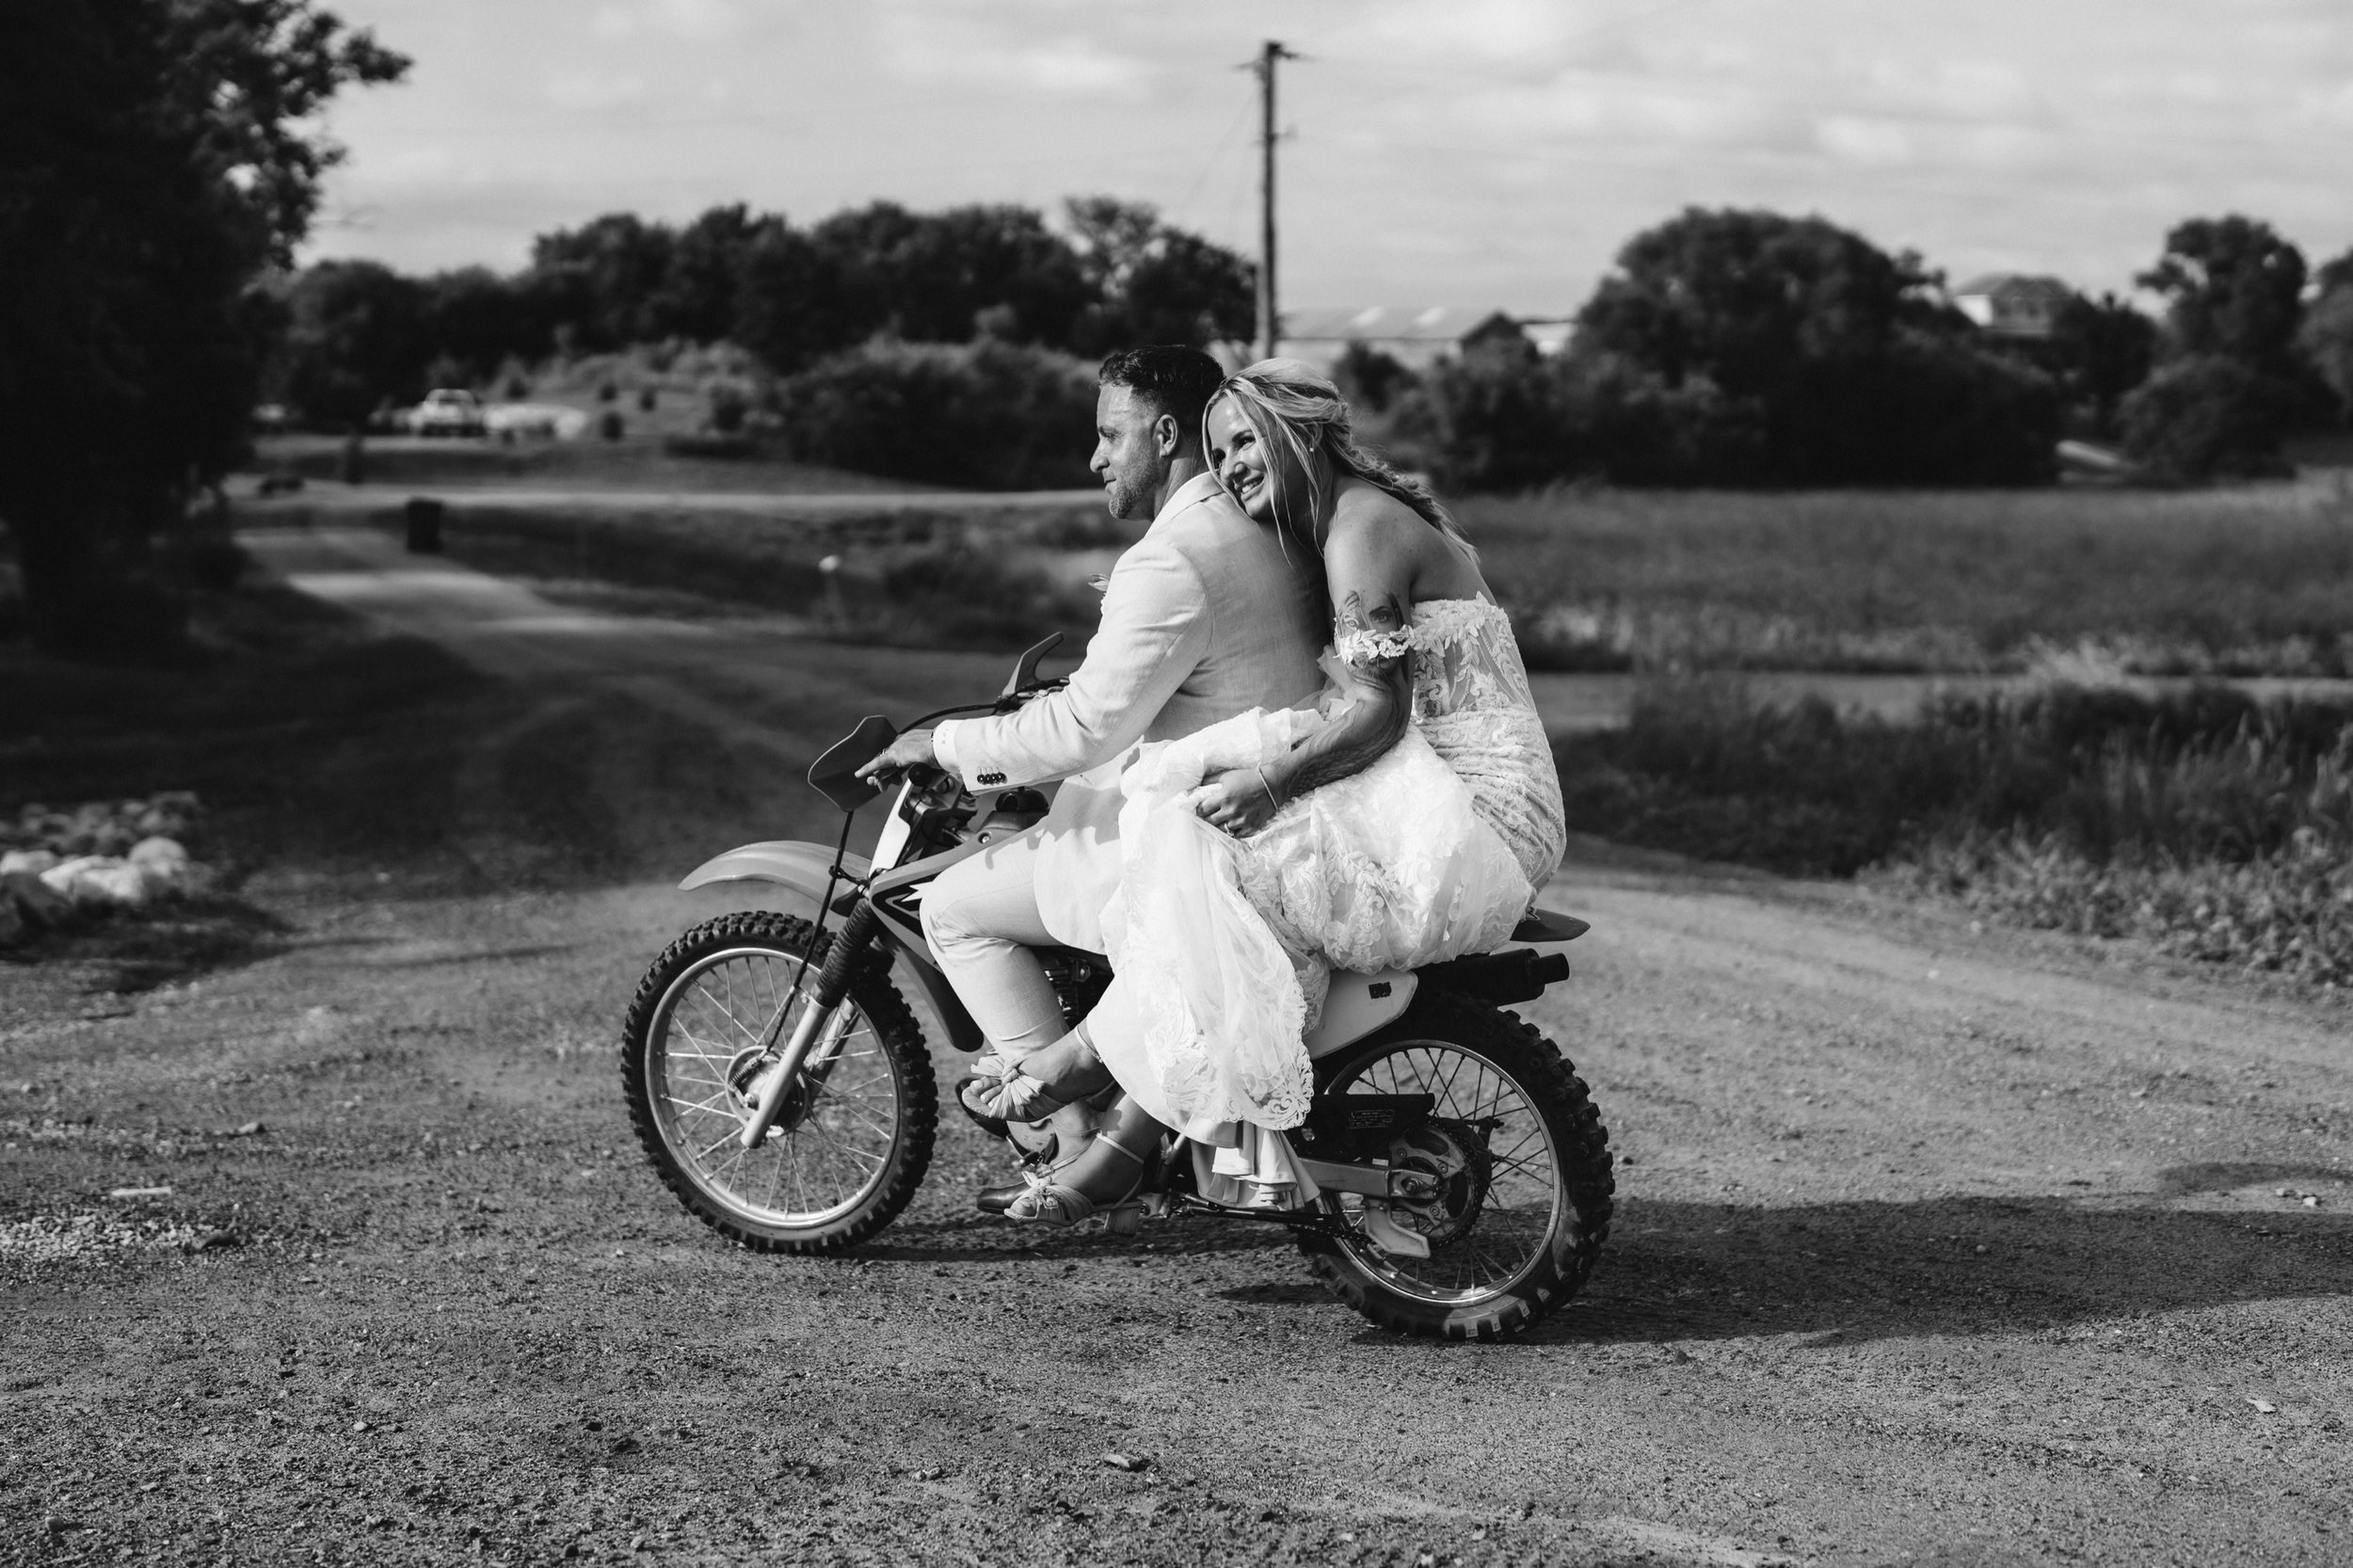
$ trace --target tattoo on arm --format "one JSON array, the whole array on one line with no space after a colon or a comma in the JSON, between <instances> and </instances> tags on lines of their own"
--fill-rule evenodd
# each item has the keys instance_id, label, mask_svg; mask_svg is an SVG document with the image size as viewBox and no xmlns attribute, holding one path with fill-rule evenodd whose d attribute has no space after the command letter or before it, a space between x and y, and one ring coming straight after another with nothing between
<instances>
[{"instance_id":1,"label":"tattoo on arm","mask_svg":"<svg viewBox=\"0 0 2353 1568\"><path fill-rule=\"evenodd\" d=\"M1285 785L1285 796L1294 796L1363 771L1394 746L1402 736L1411 719L1410 668L1407 653L1350 657L1342 650L1358 689L1346 719L1300 747ZM1406 606L1394 593L1369 606L1361 593L1350 592L1336 618L1339 641L1395 636L1406 629Z\"/></svg>"},{"instance_id":2,"label":"tattoo on arm","mask_svg":"<svg viewBox=\"0 0 2353 1568\"><path fill-rule=\"evenodd\" d=\"M1337 617L1340 632L1366 631L1387 633L1402 631L1405 624L1405 612L1401 600L1392 592L1369 607L1361 592L1352 590L1347 596Z\"/></svg>"}]
</instances>

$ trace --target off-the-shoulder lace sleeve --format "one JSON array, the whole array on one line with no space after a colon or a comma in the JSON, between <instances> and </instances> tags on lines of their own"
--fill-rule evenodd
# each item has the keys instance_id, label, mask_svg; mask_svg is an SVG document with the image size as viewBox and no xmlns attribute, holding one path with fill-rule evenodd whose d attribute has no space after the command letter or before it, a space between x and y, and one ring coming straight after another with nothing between
<instances>
[{"instance_id":1,"label":"off-the-shoulder lace sleeve","mask_svg":"<svg viewBox=\"0 0 2353 1568\"><path fill-rule=\"evenodd\" d=\"M1392 632L1383 632L1362 628L1340 633L1333 645L1339 658L1351 665L1359 666L1388 663L1408 655L1415 647L1413 630L1409 627Z\"/></svg>"}]
</instances>

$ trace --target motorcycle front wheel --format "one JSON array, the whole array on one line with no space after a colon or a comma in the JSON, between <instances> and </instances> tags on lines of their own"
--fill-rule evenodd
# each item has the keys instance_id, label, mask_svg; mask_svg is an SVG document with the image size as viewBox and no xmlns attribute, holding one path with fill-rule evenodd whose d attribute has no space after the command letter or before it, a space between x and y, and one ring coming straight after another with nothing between
<instances>
[{"instance_id":1,"label":"motorcycle front wheel","mask_svg":"<svg viewBox=\"0 0 2353 1568\"><path fill-rule=\"evenodd\" d=\"M1427 1259L1388 1253L1366 1234L1363 1198L1328 1192L1319 1202L1330 1230L1300 1232L1299 1242L1315 1272L1347 1303L1385 1328L1433 1337L1482 1340L1524 1331L1580 1290L1609 1228L1614 1181L1607 1134L1586 1087L1551 1043L1514 1016L1459 994L1421 996L1399 1021L1319 1065L1319 1096L1432 1096L1427 1124L1395 1140L1386 1159L1404 1194L1389 1204L1389 1217L1429 1243Z\"/></svg>"},{"instance_id":2,"label":"motorcycle front wheel","mask_svg":"<svg viewBox=\"0 0 2353 1568\"><path fill-rule=\"evenodd\" d=\"M936 1126L936 1085L920 1029L879 962L860 968L843 1004L850 1014L837 1051L807 1067L760 1144L745 1150L739 1138L750 1113L762 1041L788 1040L817 983L825 945L808 921L769 911L721 916L687 931L662 953L642 982L625 1017L621 1045L622 1080L632 1124L657 1174L690 1212L733 1241L757 1250L808 1255L838 1252L874 1235L904 1208L927 1171Z\"/></svg>"}]
</instances>

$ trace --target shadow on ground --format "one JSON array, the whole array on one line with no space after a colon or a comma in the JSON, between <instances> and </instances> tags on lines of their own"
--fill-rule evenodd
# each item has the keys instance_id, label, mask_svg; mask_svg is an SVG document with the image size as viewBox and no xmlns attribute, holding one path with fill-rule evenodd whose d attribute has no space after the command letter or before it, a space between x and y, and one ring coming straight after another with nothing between
<instances>
[{"instance_id":1,"label":"shadow on ground","mask_svg":"<svg viewBox=\"0 0 2353 1568\"><path fill-rule=\"evenodd\" d=\"M1760 1209L1629 1199L1585 1296L1520 1341L1528 1344L1743 1338L1765 1335L1816 1336L1822 1344L1942 1336L2008 1335L2265 1300L2300 1300L2353 1294L2353 1216L2313 1211L2229 1213L2154 1207L2117 1208L2082 1199L1957 1196L1909 1203L1847 1203ZM2343 1172L2281 1164L2187 1166L2174 1194L2299 1179L2342 1182Z\"/></svg>"}]
</instances>

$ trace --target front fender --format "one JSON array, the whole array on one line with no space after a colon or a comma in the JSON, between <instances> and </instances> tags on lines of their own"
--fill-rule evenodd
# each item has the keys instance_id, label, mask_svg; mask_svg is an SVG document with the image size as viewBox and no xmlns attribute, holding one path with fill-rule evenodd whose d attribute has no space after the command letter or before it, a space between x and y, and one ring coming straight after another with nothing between
<instances>
[{"instance_id":1,"label":"front fender","mask_svg":"<svg viewBox=\"0 0 2353 1568\"><path fill-rule=\"evenodd\" d=\"M745 845L713 857L693 872L678 885L682 891L731 881L755 881L781 885L808 898L814 906L824 898L836 860L833 847L807 841L775 840ZM928 1001L951 1046L967 1053L981 1050L987 1043L924 947L903 937L885 921L881 930L888 944L899 951L893 977L912 981ZM864 879L871 865L865 856L843 853L839 863L852 877Z\"/></svg>"},{"instance_id":2,"label":"front fender","mask_svg":"<svg viewBox=\"0 0 2353 1568\"><path fill-rule=\"evenodd\" d=\"M748 880L778 883L803 893L814 901L823 899L835 859L833 848L808 841L775 840L745 845L720 855L699 866L678 885L680 890L691 890L720 882ZM852 875L862 879L870 871L866 857L846 853L840 856L840 866Z\"/></svg>"}]
</instances>

